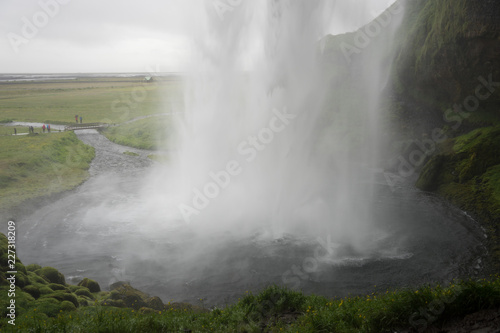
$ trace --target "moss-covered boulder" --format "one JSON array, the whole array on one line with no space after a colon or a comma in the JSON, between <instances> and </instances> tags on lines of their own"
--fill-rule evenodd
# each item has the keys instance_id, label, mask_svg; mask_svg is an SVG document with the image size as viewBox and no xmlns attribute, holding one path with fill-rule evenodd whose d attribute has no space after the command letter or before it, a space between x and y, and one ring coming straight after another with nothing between
<instances>
[{"instance_id":1,"label":"moss-covered boulder","mask_svg":"<svg viewBox=\"0 0 500 333\"><path fill-rule=\"evenodd\" d=\"M128 307L138 310L142 307L147 307L146 301L149 297L149 295L142 292L134 288L127 283L125 283L116 288L112 291L110 295L110 299L115 300L122 300L126 305Z\"/></svg>"},{"instance_id":2,"label":"moss-covered boulder","mask_svg":"<svg viewBox=\"0 0 500 333\"><path fill-rule=\"evenodd\" d=\"M32 272L34 272L40 269L42 269L42 266L41 266L37 264L31 264L26 266L27 271Z\"/></svg>"},{"instance_id":3,"label":"moss-covered boulder","mask_svg":"<svg viewBox=\"0 0 500 333\"><path fill-rule=\"evenodd\" d=\"M32 304L32 308L37 311L35 312L42 313L43 313L50 317L55 317L60 313L61 307L61 302L56 299L52 298L40 298Z\"/></svg>"},{"instance_id":4,"label":"moss-covered boulder","mask_svg":"<svg viewBox=\"0 0 500 333\"><path fill-rule=\"evenodd\" d=\"M88 288L90 292L100 292L101 290L100 286L99 285L96 281L86 278L85 278L77 284L80 286Z\"/></svg>"},{"instance_id":5,"label":"moss-covered boulder","mask_svg":"<svg viewBox=\"0 0 500 333\"><path fill-rule=\"evenodd\" d=\"M25 287L24 286L23 291L24 291L32 296L36 299L37 299L41 296L41 292L40 292L39 288L33 285L29 285Z\"/></svg>"},{"instance_id":6,"label":"moss-covered boulder","mask_svg":"<svg viewBox=\"0 0 500 333\"><path fill-rule=\"evenodd\" d=\"M94 295L91 293L89 289L84 287L80 287L80 289L76 290L74 293L78 296L84 296L89 298L90 299L94 299Z\"/></svg>"},{"instance_id":7,"label":"moss-covered boulder","mask_svg":"<svg viewBox=\"0 0 500 333\"><path fill-rule=\"evenodd\" d=\"M143 307L139 309L139 313L143 314L147 314L156 313L155 309L150 308L146 307Z\"/></svg>"},{"instance_id":8,"label":"moss-covered boulder","mask_svg":"<svg viewBox=\"0 0 500 333\"><path fill-rule=\"evenodd\" d=\"M91 304L87 298L85 297L77 297L78 303L79 301L79 306L81 307L85 307L90 305Z\"/></svg>"},{"instance_id":9,"label":"moss-covered boulder","mask_svg":"<svg viewBox=\"0 0 500 333\"><path fill-rule=\"evenodd\" d=\"M151 297L146 300L147 307L152 309L160 311L164 310L165 305L164 304L160 298L155 296L156 297Z\"/></svg>"},{"instance_id":10,"label":"moss-covered boulder","mask_svg":"<svg viewBox=\"0 0 500 333\"><path fill-rule=\"evenodd\" d=\"M34 272L32 271L28 271L28 276L32 284L33 283L45 285L48 285L49 283L48 281L38 275Z\"/></svg>"},{"instance_id":11,"label":"moss-covered boulder","mask_svg":"<svg viewBox=\"0 0 500 333\"><path fill-rule=\"evenodd\" d=\"M70 311L75 311L77 307L71 302L69 301L62 301L60 305L60 309L63 311L69 312Z\"/></svg>"},{"instance_id":12,"label":"moss-covered boulder","mask_svg":"<svg viewBox=\"0 0 500 333\"><path fill-rule=\"evenodd\" d=\"M34 272L38 275L43 278L48 282L57 284L66 285L65 279L63 274L61 273L56 269L52 267L44 267Z\"/></svg>"},{"instance_id":13,"label":"moss-covered boulder","mask_svg":"<svg viewBox=\"0 0 500 333\"><path fill-rule=\"evenodd\" d=\"M55 291L62 290L62 291L71 292L69 288L64 285L55 283L51 283L47 286L50 288Z\"/></svg>"},{"instance_id":14,"label":"moss-covered boulder","mask_svg":"<svg viewBox=\"0 0 500 333\"><path fill-rule=\"evenodd\" d=\"M77 308L79 305L78 300L76 296L74 294L65 292L66 291L54 291L53 293L47 294L42 296L41 298L52 298L57 300L61 302L64 301L68 301L72 302Z\"/></svg>"},{"instance_id":15,"label":"moss-covered boulder","mask_svg":"<svg viewBox=\"0 0 500 333\"><path fill-rule=\"evenodd\" d=\"M47 286L42 286L38 288L40 289L39 290L41 294L41 295L45 295L50 294L54 292L54 290L53 290Z\"/></svg>"},{"instance_id":16,"label":"moss-covered boulder","mask_svg":"<svg viewBox=\"0 0 500 333\"><path fill-rule=\"evenodd\" d=\"M106 299L101 302L101 305L106 306L116 307L121 308L126 308L127 306L127 305L124 301L120 299L118 300L110 299Z\"/></svg>"},{"instance_id":17,"label":"moss-covered boulder","mask_svg":"<svg viewBox=\"0 0 500 333\"><path fill-rule=\"evenodd\" d=\"M16 278L15 283L17 287L23 288L26 286L30 285L31 283L26 275L18 271L17 275L16 273Z\"/></svg>"}]
</instances>

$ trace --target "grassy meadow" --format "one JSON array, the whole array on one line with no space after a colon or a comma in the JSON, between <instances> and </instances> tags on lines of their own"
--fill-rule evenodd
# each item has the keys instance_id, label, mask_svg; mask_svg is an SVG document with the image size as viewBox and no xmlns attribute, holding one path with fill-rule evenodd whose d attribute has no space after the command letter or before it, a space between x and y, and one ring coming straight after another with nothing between
<instances>
[{"instance_id":1,"label":"grassy meadow","mask_svg":"<svg viewBox=\"0 0 500 333\"><path fill-rule=\"evenodd\" d=\"M124 124L103 129L101 132L110 140L118 144L143 149L154 150L166 148L173 131L172 120L172 116L155 116Z\"/></svg>"},{"instance_id":2,"label":"grassy meadow","mask_svg":"<svg viewBox=\"0 0 500 333\"><path fill-rule=\"evenodd\" d=\"M25 200L50 195L70 189L82 183L88 176L88 169L94 156L94 148L85 145L71 132L15 136L0 136L1 147L0 152L0 211L11 209L19 205Z\"/></svg>"},{"instance_id":3,"label":"grassy meadow","mask_svg":"<svg viewBox=\"0 0 500 333\"><path fill-rule=\"evenodd\" d=\"M180 90L182 86L178 79L159 79L151 83L146 83L140 78L100 78L88 79L82 79L63 81L18 82L0 83L0 122L10 121L43 122L57 124L69 124L75 122L75 115L83 116L83 122L121 123L141 116L159 113L169 112L172 105L176 106L180 104Z\"/></svg>"},{"instance_id":4,"label":"grassy meadow","mask_svg":"<svg viewBox=\"0 0 500 333\"><path fill-rule=\"evenodd\" d=\"M56 193L70 189L82 183L88 176L89 165L94 155L93 149L86 146L77 139L74 133L59 133L53 130L51 134L27 135L14 135L14 128L4 124L12 121L27 122L39 122L57 124L72 124L76 115L82 116L84 123L97 122L118 124L103 132L109 139L119 144L148 149L157 149L159 140L167 140L169 120L167 116L157 116L126 123L133 119L178 110L181 106L182 84L179 78L160 78L151 83L146 83L140 78L86 78L74 80L29 82L0 82L0 212L14 208L26 200ZM17 126L17 134L28 134L28 128ZM41 133L39 128L34 132Z\"/></svg>"}]
</instances>

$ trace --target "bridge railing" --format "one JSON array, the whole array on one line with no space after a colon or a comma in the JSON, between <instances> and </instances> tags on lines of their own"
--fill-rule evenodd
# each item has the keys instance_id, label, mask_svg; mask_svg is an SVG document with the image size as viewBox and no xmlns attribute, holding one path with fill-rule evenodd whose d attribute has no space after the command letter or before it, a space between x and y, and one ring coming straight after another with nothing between
<instances>
[{"instance_id":1,"label":"bridge railing","mask_svg":"<svg viewBox=\"0 0 500 333\"><path fill-rule=\"evenodd\" d=\"M64 131L73 130L86 129L99 128L104 128L110 126L110 124L104 123L77 123L74 124L65 126Z\"/></svg>"}]
</instances>

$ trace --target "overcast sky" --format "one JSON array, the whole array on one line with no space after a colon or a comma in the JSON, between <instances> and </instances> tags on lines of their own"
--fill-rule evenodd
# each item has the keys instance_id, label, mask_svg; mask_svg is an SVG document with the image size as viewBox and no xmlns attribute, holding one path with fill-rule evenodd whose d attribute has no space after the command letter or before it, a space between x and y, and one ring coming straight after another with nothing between
<instances>
[{"instance_id":1,"label":"overcast sky","mask_svg":"<svg viewBox=\"0 0 500 333\"><path fill-rule=\"evenodd\" d=\"M156 67L163 72L184 70L188 62L191 47L190 26L197 24L193 9L195 5L200 6L200 0L19 0L0 0L0 73L63 73L86 72L147 72ZM354 30L374 18L395 0L331 0L335 9L328 32L333 34ZM217 1L230 4L230 0L201 0L206 6L207 10L214 10L213 4ZM268 1L266 0L241 0L245 1Z\"/></svg>"}]
</instances>

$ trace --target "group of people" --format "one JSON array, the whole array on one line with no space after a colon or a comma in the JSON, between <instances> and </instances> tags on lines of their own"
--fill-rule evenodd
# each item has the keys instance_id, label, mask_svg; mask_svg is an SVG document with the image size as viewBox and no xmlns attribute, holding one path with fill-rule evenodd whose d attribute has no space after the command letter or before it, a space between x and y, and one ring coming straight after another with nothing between
<instances>
[{"instance_id":1,"label":"group of people","mask_svg":"<svg viewBox=\"0 0 500 333\"><path fill-rule=\"evenodd\" d=\"M80 125L82 122L82 116L79 117L78 115L75 115L75 120L77 124L78 122L78 118L80 121Z\"/></svg>"},{"instance_id":2,"label":"group of people","mask_svg":"<svg viewBox=\"0 0 500 333\"><path fill-rule=\"evenodd\" d=\"M51 124L46 124L48 125L43 124L42 129L43 133L45 133L46 129L49 134L51 130L50 125Z\"/></svg>"},{"instance_id":3,"label":"group of people","mask_svg":"<svg viewBox=\"0 0 500 333\"><path fill-rule=\"evenodd\" d=\"M49 134L51 131L51 129L50 124L43 124L42 127L43 134L46 130ZM35 134L35 131L33 126L29 126L28 131L29 129L29 134ZM14 130L14 134L17 135L17 131L15 127Z\"/></svg>"}]
</instances>

